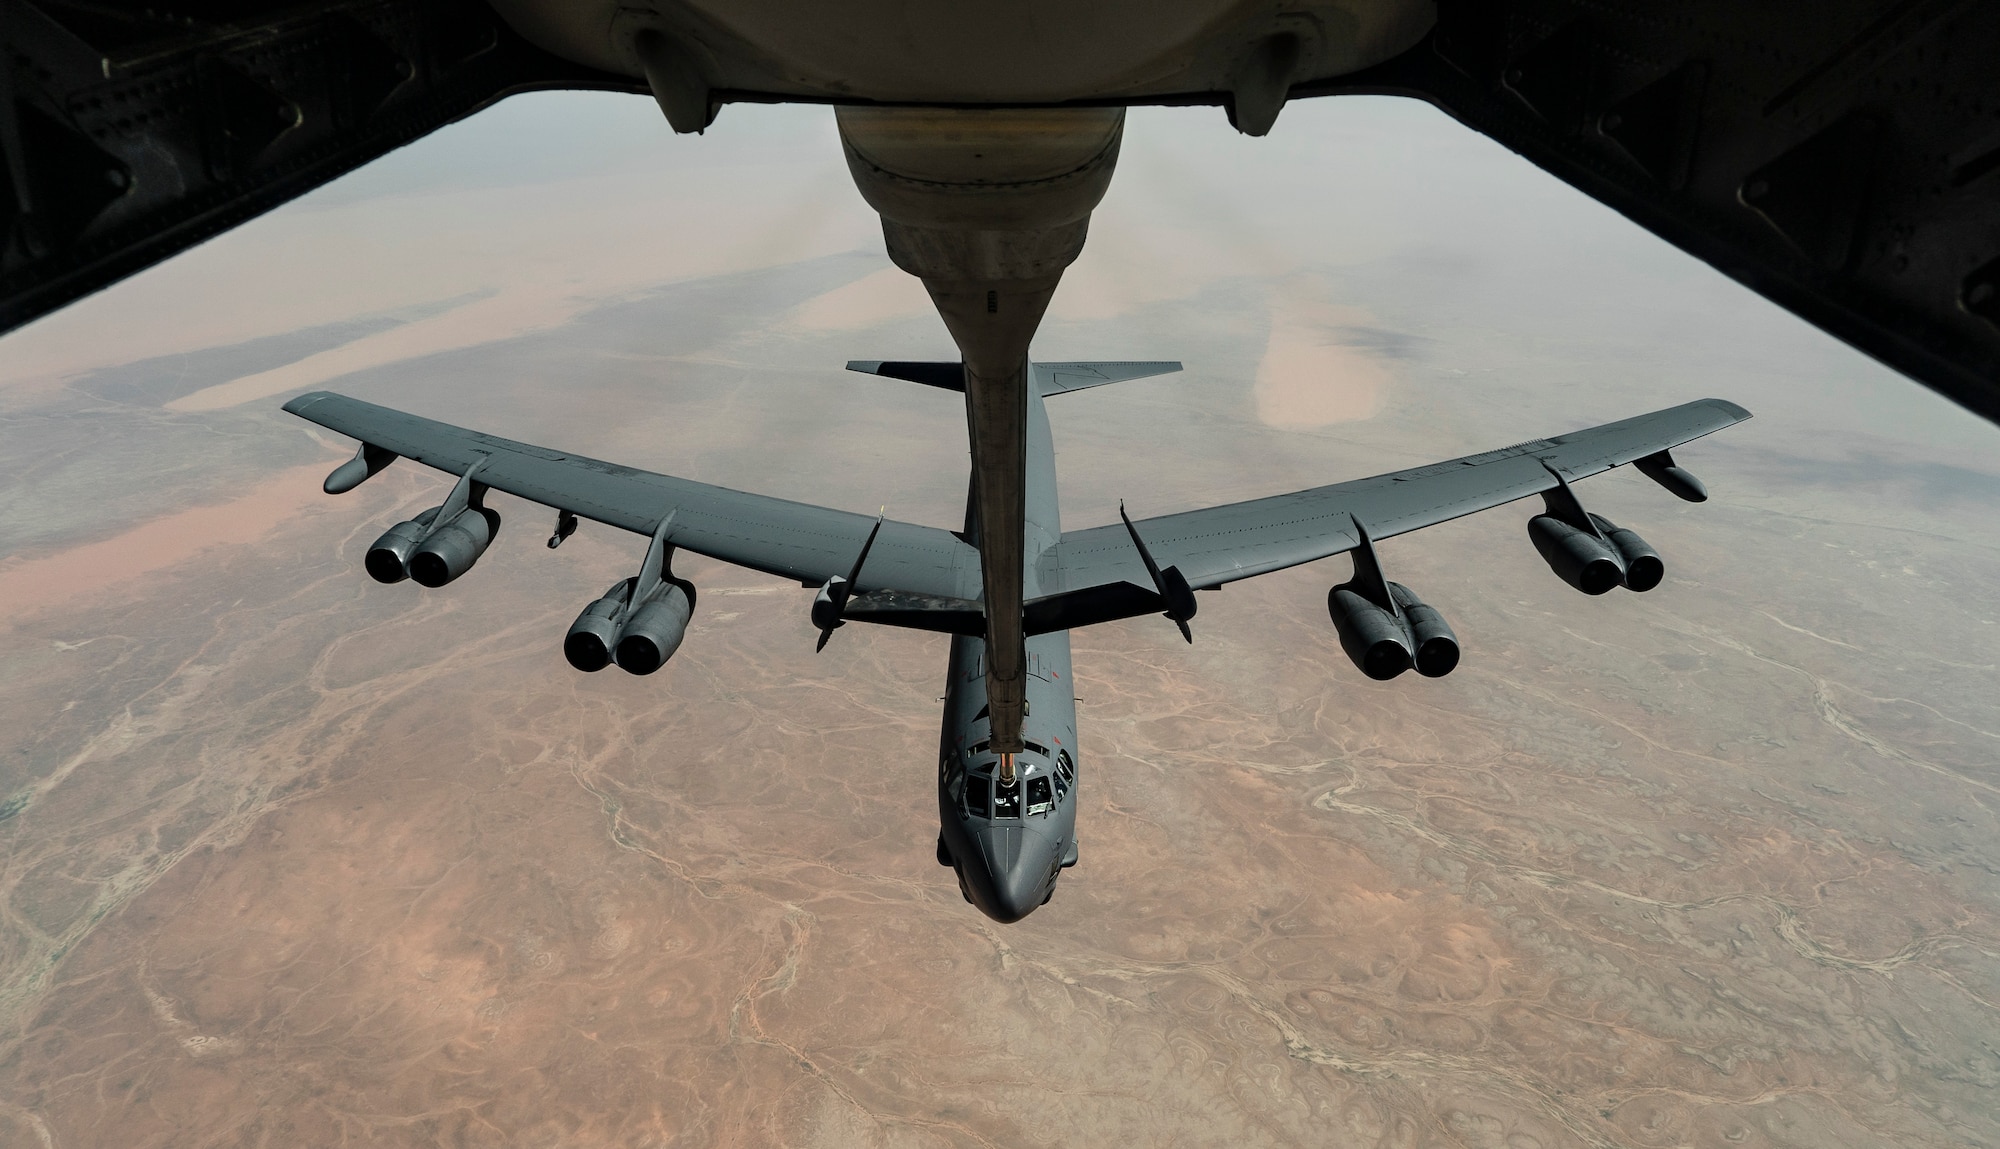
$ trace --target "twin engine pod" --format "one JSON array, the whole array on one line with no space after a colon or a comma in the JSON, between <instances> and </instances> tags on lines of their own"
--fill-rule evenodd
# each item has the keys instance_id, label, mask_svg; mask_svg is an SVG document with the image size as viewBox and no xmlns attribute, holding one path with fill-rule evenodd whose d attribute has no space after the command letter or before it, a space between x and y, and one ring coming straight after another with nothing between
<instances>
[{"instance_id":1,"label":"twin engine pod","mask_svg":"<svg viewBox=\"0 0 2000 1149\"><path fill-rule=\"evenodd\" d=\"M1328 610L1346 653L1360 671L1372 679L1386 682L1413 667L1426 677L1441 677L1451 672L1459 662L1460 650L1455 635L1440 614L1400 583L1389 582L1385 584L1397 609L1385 609L1346 583L1336 586L1329 591Z\"/></svg>"},{"instance_id":2,"label":"twin engine pod","mask_svg":"<svg viewBox=\"0 0 2000 1149\"><path fill-rule=\"evenodd\" d=\"M596 672L615 661L623 669L638 676L654 673L672 657L683 641L694 603L693 585L678 581L661 581L647 600L633 607L628 603L639 580L629 578L611 586L604 596L587 606L570 628L563 643L566 660L579 671Z\"/></svg>"},{"instance_id":3,"label":"twin engine pod","mask_svg":"<svg viewBox=\"0 0 2000 1149\"><path fill-rule=\"evenodd\" d=\"M1598 533L1587 532L1549 513L1534 516L1527 525L1530 538L1551 569L1568 584L1588 595L1601 595L1620 585L1638 593L1656 588L1664 577L1664 565L1658 553L1639 535L1592 513L1588 516Z\"/></svg>"},{"instance_id":4,"label":"twin engine pod","mask_svg":"<svg viewBox=\"0 0 2000 1149\"><path fill-rule=\"evenodd\" d=\"M380 583L395 583L409 578L428 588L442 587L469 571L497 535L502 519L492 508L469 507L459 512L442 526L433 527L442 508L437 506L391 528L375 541L363 562L368 573Z\"/></svg>"}]
</instances>

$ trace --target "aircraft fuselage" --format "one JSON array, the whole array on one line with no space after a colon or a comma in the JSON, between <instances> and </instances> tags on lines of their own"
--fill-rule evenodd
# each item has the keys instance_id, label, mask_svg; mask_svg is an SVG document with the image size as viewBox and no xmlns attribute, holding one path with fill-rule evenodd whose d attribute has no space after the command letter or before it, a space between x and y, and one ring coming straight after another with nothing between
<instances>
[{"instance_id":1,"label":"aircraft fuselage","mask_svg":"<svg viewBox=\"0 0 2000 1149\"><path fill-rule=\"evenodd\" d=\"M1058 632L1027 638L1025 645L1025 713L1020 727L1024 749L1013 756L1013 780L1008 782L1000 753L992 748L985 639L958 635L952 640L941 730L938 776L940 829L938 861L956 869L965 897L995 921L1016 922L1049 899L1061 869L1076 862L1077 729L1068 633ZM1029 598L1039 592L1035 558L1061 538L1052 438L1036 364L1027 366L1024 564L1023 583ZM977 530L976 515L967 524L968 533Z\"/></svg>"},{"instance_id":2,"label":"aircraft fuselage","mask_svg":"<svg viewBox=\"0 0 2000 1149\"><path fill-rule=\"evenodd\" d=\"M953 637L939 760L940 861L956 868L965 898L998 922L1016 922L1049 899L1061 868L1076 863L1076 725L1068 633L1060 632L1027 639L1027 713L1022 724L1026 750L1015 756L1015 776L1010 786L1001 775L999 755L990 749L983 639Z\"/></svg>"}]
</instances>

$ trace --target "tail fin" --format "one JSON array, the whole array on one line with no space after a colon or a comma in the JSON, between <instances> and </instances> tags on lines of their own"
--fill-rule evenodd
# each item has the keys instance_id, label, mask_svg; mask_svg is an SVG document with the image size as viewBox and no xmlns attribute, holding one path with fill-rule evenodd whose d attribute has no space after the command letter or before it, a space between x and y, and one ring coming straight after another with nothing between
<instances>
[{"instance_id":1,"label":"tail fin","mask_svg":"<svg viewBox=\"0 0 2000 1149\"><path fill-rule=\"evenodd\" d=\"M1183 366L1177 361L1141 361L1137 362L1087 362L1039 363L1032 365L1042 393L1045 397L1122 381L1178 372ZM964 392L963 363L908 361L848 361L847 370L906 380L953 391Z\"/></svg>"}]
</instances>

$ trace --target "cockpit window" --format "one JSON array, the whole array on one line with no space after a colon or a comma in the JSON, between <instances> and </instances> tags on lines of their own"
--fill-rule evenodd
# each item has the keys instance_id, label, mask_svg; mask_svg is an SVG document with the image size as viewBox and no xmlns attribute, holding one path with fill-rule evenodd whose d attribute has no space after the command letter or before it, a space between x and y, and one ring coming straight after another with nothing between
<instances>
[{"instance_id":1,"label":"cockpit window","mask_svg":"<svg viewBox=\"0 0 2000 1149\"><path fill-rule=\"evenodd\" d=\"M1027 799L1027 815L1046 814L1052 806L1050 778L1045 775L1036 775L1026 779Z\"/></svg>"},{"instance_id":2,"label":"cockpit window","mask_svg":"<svg viewBox=\"0 0 2000 1149\"><path fill-rule=\"evenodd\" d=\"M1068 751L1064 749L1057 752L1056 769L1059 779L1065 784L1074 783L1074 763Z\"/></svg>"},{"instance_id":3,"label":"cockpit window","mask_svg":"<svg viewBox=\"0 0 2000 1149\"><path fill-rule=\"evenodd\" d=\"M1024 744L1026 750L1040 755L1046 757L1050 753L1047 747L1031 741L1026 741Z\"/></svg>"},{"instance_id":4,"label":"cockpit window","mask_svg":"<svg viewBox=\"0 0 2000 1149\"><path fill-rule=\"evenodd\" d=\"M966 778L964 798L966 808L969 814L983 818L988 816L989 806L990 780L983 776L971 775Z\"/></svg>"},{"instance_id":5,"label":"cockpit window","mask_svg":"<svg viewBox=\"0 0 2000 1149\"><path fill-rule=\"evenodd\" d=\"M993 818L1019 818L1021 811L1021 783L1018 777L1013 785L1005 785L995 781L993 788Z\"/></svg>"}]
</instances>

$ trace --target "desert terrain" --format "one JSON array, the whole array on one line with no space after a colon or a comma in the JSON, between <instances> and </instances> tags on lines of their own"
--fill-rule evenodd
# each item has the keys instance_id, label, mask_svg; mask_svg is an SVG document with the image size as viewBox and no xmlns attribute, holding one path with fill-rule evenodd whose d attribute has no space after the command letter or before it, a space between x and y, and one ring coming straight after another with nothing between
<instances>
[{"instance_id":1,"label":"desert terrain","mask_svg":"<svg viewBox=\"0 0 2000 1149\"><path fill-rule=\"evenodd\" d=\"M1181 358L1185 372L1052 400L1068 527L1278 492L1509 444L1711 394L1746 404L1758 418L1677 453L1715 494L1696 507L1623 470L1579 486L1589 507L1646 535L1668 561L1660 589L1585 598L1548 573L1512 506L1383 544L1384 564L1451 619L1466 655L1450 678L1371 683L1344 660L1323 605L1343 557L1204 594L1191 647L1161 618L1077 632L1081 858L1046 907L1013 927L980 917L932 857L943 638L851 625L814 657L808 589L682 555L700 601L683 651L653 678L571 671L559 643L575 611L636 565L645 543L590 524L556 553L542 546L552 513L496 495L506 526L478 569L441 591L369 582L359 559L381 529L440 498L447 481L402 463L344 498L318 484L353 447L276 410L286 396L317 385L505 435L740 488L950 526L964 505L965 422L953 395L840 370L844 359L946 357L951 347L917 288L889 266L817 109L783 109L694 191L556 154L534 178L426 159L606 103L533 103L406 155L0 343L0 1145L53 1149L221 1146L1269 1146L1808 1149L2000 1144L2000 432L1845 349L1431 113L1383 101L1290 110L1268 143L1165 112L1134 118L1122 171L1036 348L1043 359ZM535 249L548 205L582 197L590 234L656 215L653 191L712 203L725 220L675 250L661 237L562 263L568 232ZM413 269L344 267L340 238L401 227ZM524 270L464 235L410 220L517 220ZM285 294L256 277L322 258L337 281ZM652 141L645 116L597 130Z\"/></svg>"}]
</instances>

